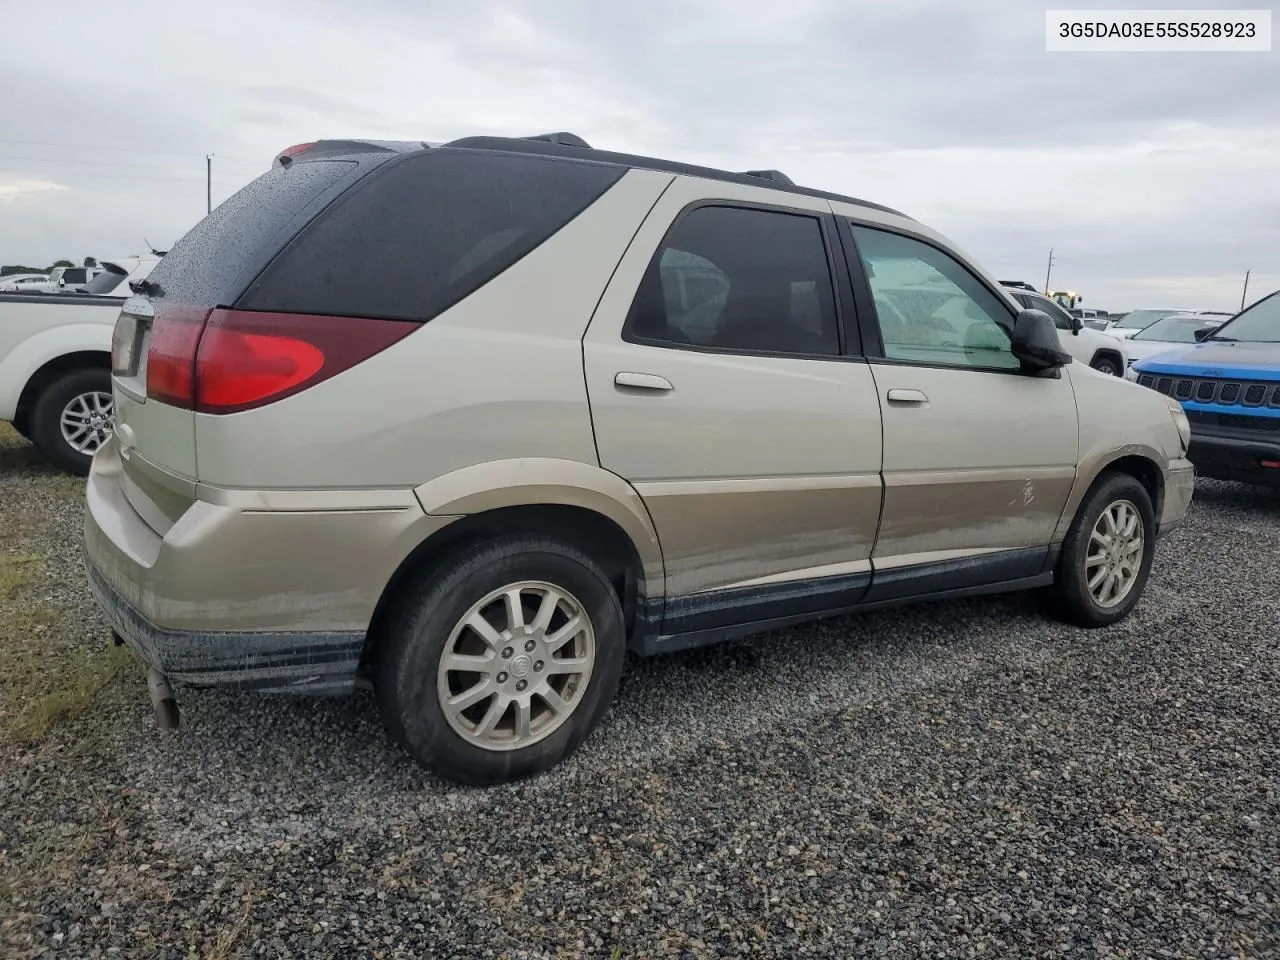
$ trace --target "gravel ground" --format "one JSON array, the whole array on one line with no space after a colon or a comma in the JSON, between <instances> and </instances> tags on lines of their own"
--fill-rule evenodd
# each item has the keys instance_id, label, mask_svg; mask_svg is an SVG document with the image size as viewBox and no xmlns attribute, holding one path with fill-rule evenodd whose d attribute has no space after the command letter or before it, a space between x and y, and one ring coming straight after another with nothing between
<instances>
[{"instance_id":1,"label":"gravel ground","mask_svg":"<svg viewBox=\"0 0 1280 960\"><path fill-rule=\"evenodd\" d=\"M1202 481L1187 525L1161 544L1148 594L1128 622L1103 631L1079 632L1039 618L1026 598L998 598L868 614L630 666L614 711L577 756L542 779L489 790L459 790L426 777L385 741L371 700L315 701L184 692L182 732L157 734L138 678L122 680L81 723L62 728L44 745L0 752L0 862L19 882L8 906L0 957L31 957L810 957L1264 957L1280 955L1280 667L1276 639L1280 545L1280 495ZM80 503L30 456L12 449L0 461L0 516L42 517L46 550L63 561L47 595L83 620L86 643L101 643L103 625L87 601L75 549Z\"/></svg>"}]
</instances>

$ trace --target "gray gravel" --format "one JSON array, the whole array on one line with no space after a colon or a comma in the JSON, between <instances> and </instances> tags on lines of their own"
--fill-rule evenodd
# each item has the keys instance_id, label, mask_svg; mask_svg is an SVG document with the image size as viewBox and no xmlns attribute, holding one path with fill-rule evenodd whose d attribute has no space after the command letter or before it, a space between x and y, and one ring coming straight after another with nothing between
<instances>
[{"instance_id":1,"label":"gray gravel","mask_svg":"<svg viewBox=\"0 0 1280 960\"><path fill-rule=\"evenodd\" d=\"M1280 496L1202 481L1188 525L1160 545L1155 576L1135 616L1113 629L1082 633L1039 618L1025 597L949 603L845 619L631 666L611 716L574 759L539 780L485 791L451 788L424 775L385 741L371 699L307 701L220 693L183 693L183 731L173 736L154 732L142 685L132 678L90 722L113 731L97 748L75 752L72 730L42 749L9 756L0 775L0 827L13 859L43 830L81 824L94 841L65 878L30 884L11 906L16 956L560 957L564 956L1263 957L1280 954L1280 698L1276 583L1280 573ZM0 498L29 497L35 509L49 478L33 465L0 464ZM74 598L84 587L76 565L54 589ZM78 526L78 504L63 497L67 535Z\"/></svg>"}]
</instances>

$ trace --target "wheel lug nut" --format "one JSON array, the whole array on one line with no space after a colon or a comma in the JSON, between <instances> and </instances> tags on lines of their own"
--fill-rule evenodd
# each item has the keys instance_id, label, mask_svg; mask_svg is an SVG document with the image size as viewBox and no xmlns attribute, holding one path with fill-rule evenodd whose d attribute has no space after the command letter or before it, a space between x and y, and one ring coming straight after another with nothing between
<instances>
[{"instance_id":1,"label":"wheel lug nut","mask_svg":"<svg viewBox=\"0 0 1280 960\"><path fill-rule=\"evenodd\" d=\"M503 649L502 654L503 658L508 659L512 658L514 652L511 647L507 647Z\"/></svg>"},{"instance_id":2,"label":"wheel lug nut","mask_svg":"<svg viewBox=\"0 0 1280 960\"><path fill-rule=\"evenodd\" d=\"M542 671L544 667L544 662L540 660L534 663L534 671L538 672Z\"/></svg>"},{"instance_id":3,"label":"wheel lug nut","mask_svg":"<svg viewBox=\"0 0 1280 960\"><path fill-rule=\"evenodd\" d=\"M508 675L504 672L497 674L497 680L499 683L503 683L507 681Z\"/></svg>"},{"instance_id":4,"label":"wheel lug nut","mask_svg":"<svg viewBox=\"0 0 1280 960\"><path fill-rule=\"evenodd\" d=\"M527 682L524 680L519 680L516 685L516 689L519 691L523 691L527 686Z\"/></svg>"},{"instance_id":5,"label":"wheel lug nut","mask_svg":"<svg viewBox=\"0 0 1280 960\"><path fill-rule=\"evenodd\" d=\"M536 645L535 641L529 640L525 645L525 652L531 652L535 649Z\"/></svg>"}]
</instances>

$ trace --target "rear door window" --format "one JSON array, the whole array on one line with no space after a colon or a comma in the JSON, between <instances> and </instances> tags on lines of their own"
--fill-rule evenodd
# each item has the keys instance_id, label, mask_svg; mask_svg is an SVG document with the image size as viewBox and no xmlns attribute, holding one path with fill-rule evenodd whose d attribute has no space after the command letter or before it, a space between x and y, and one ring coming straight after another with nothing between
<instances>
[{"instance_id":1,"label":"rear door window","mask_svg":"<svg viewBox=\"0 0 1280 960\"><path fill-rule=\"evenodd\" d=\"M624 329L624 338L634 342L775 354L832 355L839 353L839 337L832 279L820 221L815 216L728 206L703 206L690 211L672 226L643 278Z\"/></svg>"},{"instance_id":2,"label":"rear door window","mask_svg":"<svg viewBox=\"0 0 1280 960\"><path fill-rule=\"evenodd\" d=\"M250 310L421 320L429 320L485 284L551 237L621 178L624 168L535 157L445 149L409 155L380 169L312 222L253 283L237 306Z\"/></svg>"}]
</instances>

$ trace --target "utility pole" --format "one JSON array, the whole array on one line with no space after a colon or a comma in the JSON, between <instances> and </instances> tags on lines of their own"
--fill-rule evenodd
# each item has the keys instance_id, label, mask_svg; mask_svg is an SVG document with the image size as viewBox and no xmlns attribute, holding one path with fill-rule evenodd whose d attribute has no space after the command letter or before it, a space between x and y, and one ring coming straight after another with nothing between
<instances>
[{"instance_id":1,"label":"utility pole","mask_svg":"<svg viewBox=\"0 0 1280 960\"><path fill-rule=\"evenodd\" d=\"M1049 253L1048 264L1046 272L1046 278L1044 292L1047 297L1051 288L1049 287L1051 271L1053 264L1053 249L1051 248Z\"/></svg>"},{"instance_id":2,"label":"utility pole","mask_svg":"<svg viewBox=\"0 0 1280 960\"><path fill-rule=\"evenodd\" d=\"M211 213L211 168L212 154L206 154L207 176L206 183L207 189L207 213Z\"/></svg>"},{"instance_id":3,"label":"utility pole","mask_svg":"<svg viewBox=\"0 0 1280 960\"><path fill-rule=\"evenodd\" d=\"M1240 308L1243 312L1245 305L1245 300L1247 295L1247 291L1249 276L1251 271L1247 270L1243 288Z\"/></svg>"}]
</instances>

